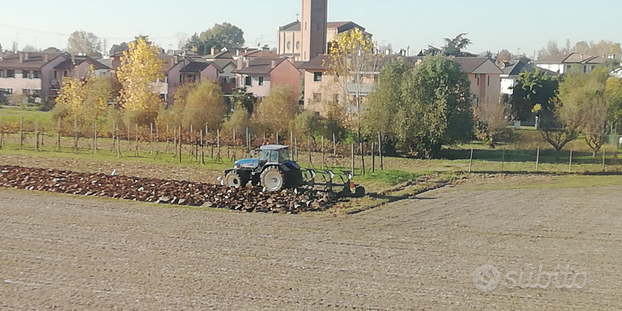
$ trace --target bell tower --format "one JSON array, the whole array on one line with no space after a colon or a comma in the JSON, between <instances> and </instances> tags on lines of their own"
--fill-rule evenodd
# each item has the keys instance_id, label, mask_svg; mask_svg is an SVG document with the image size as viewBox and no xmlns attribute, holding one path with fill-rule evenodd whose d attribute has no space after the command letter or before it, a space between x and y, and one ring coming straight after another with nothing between
<instances>
[{"instance_id":1,"label":"bell tower","mask_svg":"<svg viewBox=\"0 0 622 311\"><path fill-rule=\"evenodd\" d=\"M301 54L300 56L302 61L308 61L318 55L326 53L327 41L327 28L328 6L328 0L302 0L302 18L301 22L302 46Z\"/></svg>"}]
</instances>

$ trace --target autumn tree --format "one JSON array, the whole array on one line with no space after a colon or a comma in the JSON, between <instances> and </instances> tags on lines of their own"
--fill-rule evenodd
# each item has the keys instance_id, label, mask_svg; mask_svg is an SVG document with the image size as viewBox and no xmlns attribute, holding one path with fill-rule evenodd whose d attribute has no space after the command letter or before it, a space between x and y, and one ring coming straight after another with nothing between
<instances>
[{"instance_id":1,"label":"autumn tree","mask_svg":"<svg viewBox=\"0 0 622 311\"><path fill-rule=\"evenodd\" d=\"M266 132L279 132L283 133L287 131L290 124L290 122L299 111L299 106L297 102L297 97L292 90L290 86L286 85L272 87L269 95L262 100L258 105L255 117L256 123L260 125Z\"/></svg>"},{"instance_id":2,"label":"autumn tree","mask_svg":"<svg viewBox=\"0 0 622 311\"><path fill-rule=\"evenodd\" d=\"M422 50L419 54L419 56L433 56L438 55L459 57L468 56L470 54L463 51L468 46L472 44L472 41L466 37L467 33L461 33L456 36L452 38L444 38L444 46L439 48L431 45L429 45L427 49Z\"/></svg>"},{"instance_id":3,"label":"autumn tree","mask_svg":"<svg viewBox=\"0 0 622 311\"><path fill-rule=\"evenodd\" d=\"M584 137L586 143L592 150L595 157L597 153L607 141L607 136L619 121L620 113L620 101L622 101L622 90L619 79L609 77L608 67L602 66L594 70L588 74L572 74L565 76L560 86L559 97L563 105L559 108L561 120L566 123L568 118L578 121L578 129Z\"/></svg>"},{"instance_id":4,"label":"autumn tree","mask_svg":"<svg viewBox=\"0 0 622 311\"><path fill-rule=\"evenodd\" d=\"M474 109L474 113L476 120L475 135L491 148L495 148L496 144L502 139L507 132L507 126L510 124L506 118L506 107L502 104L498 102L489 100L485 100L477 105Z\"/></svg>"},{"instance_id":5,"label":"autumn tree","mask_svg":"<svg viewBox=\"0 0 622 311\"><path fill-rule=\"evenodd\" d=\"M243 30L236 26L226 22L222 24L216 24L211 28L199 34L196 33L187 40L186 49L193 50L202 55L210 54L212 48L220 50L224 48L230 50L234 48L238 48L243 46L245 42Z\"/></svg>"},{"instance_id":6,"label":"autumn tree","mask_svg":"<svg viewBox=\"0 0 622 311\"><path fill-rule=\"evenodd\" d=\"M71 120L75 120L80 128L90 128L94 122L100 122L105 117L109 102L112 96L113 92L111 79L105 76L101 76L97 77L91 68L83 80L73 76L64 77L60 94L56 99L55 113L58 114L58 111L63 111L63 115Z\"/></svg>"},{"instance_id":7,"label":"autumn tree","mask_svg":"<svg viewBox=\"0 0 622 311\"><path fill-rule=\"evenodd\" d=\"M27 45L21 50L24 52L37 52L38 50L34 47L31 45Z\"/></svg>"},{"instance_id":8,"label":"autumn tree","mask_svg":"<svg viewBox=\"0 0 622 311\"><path fill-rule=\"evenodd\" d=\"M50 53L59 53L63 52L59 49L55 47L49 47L45 49L41 52Z\"/></svg>"},{"instance_id":9,"label":"autumn tree","mask_svg":"<svg viewBox=\"0 0 622 311\"><path fill-rule=\"evenodd\" d=\"M622 79L615 77L611 77L607 80L605 88L606 100L609 104L609 127L614 131L622 129Z\"/></svg>"},{"instance_id":10,"label":"autumn tree","mask_svg":"<svg viewBox=\"0 0 622 311\"><path fill-rule=\"evenodd\" d=\"M333 84L339 97L343 99L341 105L348 105L354 109L355 120L351 120L351 128L356 128L359 139L361 134L361 107L363 104L363 99L370 91L375 83L375 78L379 70L383 56L376 53L377 44L371 41L370 37L357 28L350 31L339 34L334 38L330 45L328 63L326 65L328 69L327 74L333 77Z\"/></svg>"},{"instance_id":11,"label":"autumn tree","mask_svg":"<svg viewBox=\"0 0 622 311\"><path fill-rule=\"evenodd\" d=\"M226 106L224 102L224 98L221 87L213 82L208 81L197 85L188 94L186 100L186 104L181 115L182 121L187 129L191 124L195 129L205 128L206 124L209 128L215 129L221 126L226 110Z\"/></svg>"},{"instance_id":12,"label":"autumn tree","mask_svg":"<svg viewBox=\"0 0 622 311\"><path fill-rule=\"evenodd\" d=\"M69 53L74 54L83 54L89 56L100 56L102 48L102 42L97 36L90 32L88 32L81 30L73 32L68 39L67 49Z\"/></svg>"},{"instance_id":13,"label":"autumn tree","mask_svg":"<svg viewBox=\"0 0 622 311\"><path fill-rule=\"evenodd\" d=\"M160 86L158 81L162 79L164 74L163 61L157 58L159 50L156 46L148 44L146 39L138 38L138 40L129 44L129 49L123 52L122 64L117 71L117 78L122 87L120 94L120 104L123 111L125 121L127 125L136 123L141 124L147 124L153 121L158 111L158 106L161 101L159 94L159 90Z\"/></svg>"}]
</instances>

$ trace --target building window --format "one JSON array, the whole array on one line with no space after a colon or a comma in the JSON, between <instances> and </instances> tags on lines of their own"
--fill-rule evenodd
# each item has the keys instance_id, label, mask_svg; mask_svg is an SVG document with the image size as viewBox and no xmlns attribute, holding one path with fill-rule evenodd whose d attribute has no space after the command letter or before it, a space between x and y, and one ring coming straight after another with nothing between
<instances>
[{"instance_id":1,"label":"building window","mask_svg":"<svg viewBox=\"0 0 622 311\"><path fill-rule=\"evenodd\" d=\"M322 80L323 73L321 72L315 72L314 75L314 81L317 82L321 82Z\"/></svg>"},{"instance_id":2,"label":"building window","mask_svg":"<svg viewBox=\"0 0 622 311\"><path fill-rule=\"evenodd\" d=\"M22 78L24 79L28 79L29 77L29 71L27 70L22 70Z\"/></svg>"},{"instance_id":3,"label":"building window","mask_svg":"<svg viewBox=\"0 0 622 311\"><path fill-rule=\"evenodd\" d=\"M490 76L487 76L487 86L490 86Z\"/></svg>"},{"instance_id":4,"label":"building window","mask_svg":"<svg viewBox=\"0 0 622 311\"><path fill-rule=\"evenodd\" d=\"M587 73L587 67L585 64L583 69L584 73Z\"/></svg>"},{"instance_id":5,"label":"building window","mask_svg":"<svg viewBox=\"0 0 622 311\"><path fill-rule=\"evenodd\" d=\"M264 84L264 78L263 76L259 76L258 79L258 84L259 86L263 86Z\"/></svg>"},{"instance_id":6,"label":"building window","mask_svg":"<svg viewBox=\"0 0 622 311\"><path fill-rule=\"evenodd\" d=\"M39 79L40 77L39 71L38 70L34 70L33 73L33 78L35 79Z\"/></svg>"},{"instance_id":7,"label":"building window","mask_svg":"<svg viewBox=\"0 0 622 311\"><path fill-rule=\"evenodd\" d=\"M54 71L54 79L58 79L58 72L56 71Z\"/></svg>"},{"instance_id":8,"label":"building window","mask_svg":"<svg viewBox=\"0 0 622 311\"><path fill-rule=\"evenodd\" d=\"M300 41L297 41L295 47L296 45L296 50L300 50L300 44L301 46Z\"/></svg>"},{"instance_id":9,"label":"building window","mask_svg":"<svg viewBox=\"0 0 622 311\"><path fill-rule=\"evenodd\" d=\"M320 93L313 93L313 102L321 102L322 98L322 94Z\"/></svg>"},{"instance_id":10,"label":"building window","mask_svg":"<svg viewBox=\"0 0 622 311\"><path fill-rule=\"evenodd\" d=\"M4 70L0 69L0 78L4 78Z\"/></svg>"},{"instance_id":11,"label":"building window","mask_svg":"<svg viewBox=\"0 0 622 311\"><path fill-rule=\"evenodd\" d=\"M288 41L287 44L287 50L291 50L292 46L292 42L290 41Z\"/></svg>"},{"instance_id":12,"label":"building window","mask_svg":"<svg viewBox=\"0 0 622 311\"><path fill-rule=\"evenodd\" d=\"M9 69L8 68L6 77L9 78L15 78L15 70Z\"/></svg>"},{"instance_id":13,"label":"building window","mask_svg":"<svg viewBox=\"0 0 622 311\"><path fill-rule=\"evenodd\" d=\"M35 97L41 97L41 90L39 89L33 89L32 91L32 95Z\"/></svg>"},{"instance_id":14,"label":"building window","mask_svg":"<svg viewBox=\"0 0 622 311\"><path fill-rule=\"evenodd\" d=\"M68 77L68 72L66 69L63 73L64 78L65 77Z\"/></svg>"},{"instance_id":15,"label":"building window","mask_svg":"<svg viewBox=\"0 0 622 311\"><path fill-rule=\"evenodd\" d=\"M179 83L182 84L183 84L184 81L183 76L184 75L180 75L179 79Z\"/></svg>"},{"instance_id":16,"label":"building window","mask_svg":"<svg viewBox=\"0 0 622 311\"><path fill-rule=\"evenodd\" d=\"M476 85L478 85L479 87L480 83L480 79L479 75L476 75Z\"/></svg>"},{"instance_id":17,"label":"building window","mask_svg":"<svg viewBox=\"0 0 622 311\"><path fill-rule=\"evenodd\" d=\"M252 86L252 77L248 76L246 76L245 79L245 86Z\"/></svg>"},{"instance_id":18,"label":"building window","mask_svg":"<svg viewBox=\"0 0 622 311\"><path fill-rule=\"evenodd\" d=\"M0 93L8 94L12 94L13 93L13 89L11 88L0 88Z\"/></svg>"}]
</instances>

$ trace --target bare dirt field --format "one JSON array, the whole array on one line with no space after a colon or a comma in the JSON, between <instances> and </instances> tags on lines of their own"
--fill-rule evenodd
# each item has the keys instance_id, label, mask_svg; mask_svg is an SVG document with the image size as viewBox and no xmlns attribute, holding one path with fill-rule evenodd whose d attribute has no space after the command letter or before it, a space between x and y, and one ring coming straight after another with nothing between
<instances>
[{"instance_id":1,"label":"bare dirt field","mask_svg":"<svg viewBox=\"0 0 622 311\"><path fill-rule=\"evenodd\" d=\"M402 201L352 216L332 216L324 214L286 215L250 214L162 207L154 205L0 189L0 310L181 310L256 310L260 309L303 310L341 309L346 310L570 310L622 310L622 273L619 268L622 255L622 185L582 188L483 190L479 188L458 187L429 192L414 200ZM564 273L567 266L573 275L587 275L587 283L580 289L510 287L505 274L524 273L523 286L529 273L537 275L540 268L551 273L558 271ZM474 284L474 270L484 264L494 266L501 275L500 285L490 292L479 291Z\"/></svg>"}]
</instances>

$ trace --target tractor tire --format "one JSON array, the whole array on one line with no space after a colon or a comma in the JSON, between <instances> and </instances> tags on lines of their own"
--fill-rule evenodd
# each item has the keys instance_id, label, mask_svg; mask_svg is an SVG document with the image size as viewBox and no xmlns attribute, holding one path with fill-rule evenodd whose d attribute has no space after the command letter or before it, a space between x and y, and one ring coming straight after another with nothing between
<instances>
[{"instance_id":1,"label":"tractor tire","mask_svg":"<svg viewBox=\"0 0 622 311\"><path fill-rule=\"evenodd\" d=\"M355 189L354 196L358 198L360 198L364 197L366 192L364 187L360 186L356 186Z\"/></svg>"},{"instance_id":2,"label":"tractor tire","mask_svg":"<svg viewBox=\"0 0 622 311\"><path fill-rule=\"evenodd\" d=\"M261 174L261 183L262 187L268 191L273 192L279 191L283 188L285 184L285 180L283 172L277 167L273 166L265 169Z\"/></svg>"},{"instance_id":3,"label":"tractor tire","mask_svg":"<svg viewBox=\"0 0 622 311\"><path fill-rule=\"evenodd\" d=\"M229 187L237 188L244 187L248 183L249 179L244 173L237 171L232 171L225 175L225 185Z\"/></svg>"}]
</instances>

